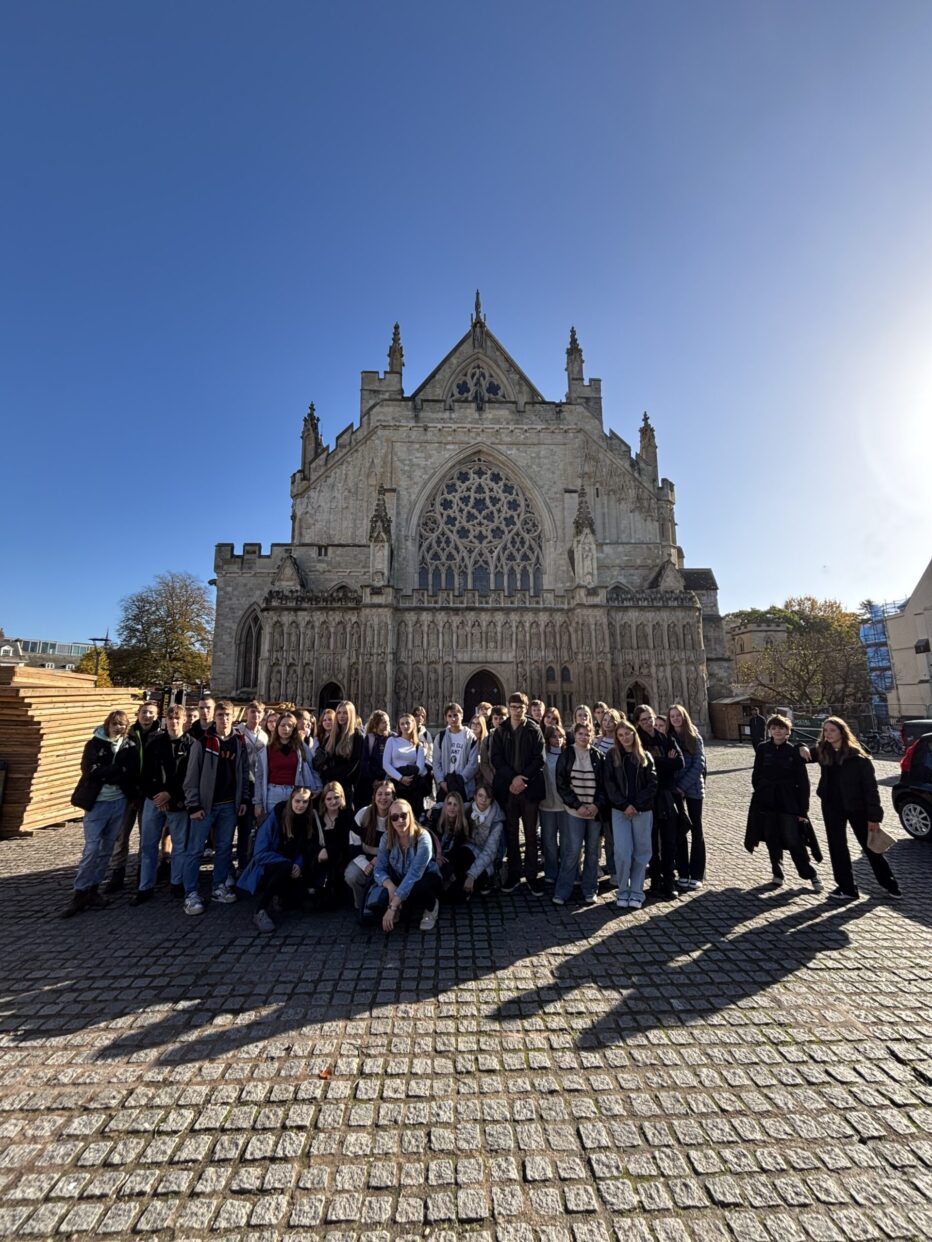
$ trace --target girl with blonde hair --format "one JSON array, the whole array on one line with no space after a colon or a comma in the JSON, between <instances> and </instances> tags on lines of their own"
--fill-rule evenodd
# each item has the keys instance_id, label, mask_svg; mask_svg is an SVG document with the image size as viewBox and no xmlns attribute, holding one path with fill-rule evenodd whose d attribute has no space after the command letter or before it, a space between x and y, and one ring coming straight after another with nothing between
<instances>
[{"instance_id":1,"label":"girl with blonde hair","mask_svg":"<svg viewBox=\"0 0 932 1242\"><path fill-rule=\"evenodd\" d=\"M652 850L653 805L657 790L657 780L653 760L645 751L635 726L623 719L615 726L613 746L603 765L603 783L606 799L611 809L615 869L618 883L616 907L622 909L640 909L645 900L644 881Z\"/></svg>"},{"instance_id":2,"label":"girl with blonde hair","mask_svg":"<svg viewBox=\"0 0 932 1242\"><path fill-rule=\"evenodd\" d=\"M353 792L360 770L364 740L358 728L358 716L354 705L351 701L345 700L338 704L335 710L334 722L325 743L318 746L313 759L314 766L324 784L337 781L346 793L347 802L351 810Z\"/></svg>"},{"instance_id":3,"label":"girl with blonde hair","mask_svg":"<svg viewBox=\"0 0 932 1242\"><path fill-rule=\"evenodd\" d=\"M416 821L411 804L405 799L397 799L390 804L388 828L380 840L374 871L374 883L367 895L361 918L363 925L372 925L380 921L384 932L391 933L401 918L410 924L417 918L421 930L434 930L439 912L439 894L442 887L440 872L434 857L432 834Z\"/></svg>"}]
</instances>

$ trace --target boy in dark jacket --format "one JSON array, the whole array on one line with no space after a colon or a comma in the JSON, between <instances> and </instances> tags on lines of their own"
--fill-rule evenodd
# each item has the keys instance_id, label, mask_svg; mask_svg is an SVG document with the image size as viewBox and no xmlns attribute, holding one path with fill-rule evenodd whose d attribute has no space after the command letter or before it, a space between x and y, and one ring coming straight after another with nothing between
<instances>
[{"instance_id":1,"label":"boy in dark jacket","mask_svg":"<svg viewBox=\"0 0 932 1242\"><path fill-rule=\"evenodd\" d=\"M212 900L226 905L237 901L231 877L233 838L237 816L245 814L245 800L248 794L248 758L242 735L232 732L233 706L228 700L216 704L213 726L191 748L184 782L185 804L191 818L182 867L185 892L185 914L203 915L204 907L198 892L200 862L211 828L214 832L215 851L212 884Z\"/></svg>"},{"instance_id":2,"label":"boy in dark jacket","mask_svg":"<svg viewBox=\"0 0 932 1242\"><path fill-rule=\"evenodd\" d=\"M787 849L801 878L810 880L814 891L822 891L822 885L809 857L804 836L808 820L810 785L805 762L797 747L788 743L792 725L785 717L774 715L767 720L769 739L756 750L752 778L753 794L749 811L749 821L746 847L752 849L760 838L766 841L772 867L774 887L780 886L784 883L783 850Z\"/></svg>"},{"instance_id":3,"label":"boy in dark jacket","mask_svg":"<svg viewBox=\"0 0 932 1242\"><path fill-rule=\"evenodd\" d=\"M166 826L172 842L171 871L172 893L180 896L184 893L182 868L189 821L185 804L184 783L190 751L195 743L191 736L183 731L184 717L183 708L172 704L166 712L165 729L152 734L146 741L142 758L141 788L144 800L142 810L139 885L131 904L142 905L153 897L158 865L159 849Z\"/></svg>"},{"instance_id":4,"label":"boy in dark jacket","mask_svg":"<svg viewBox=\"0 0 932 1242\"><path fill-rule=\"evenodd\" d=\"M524 872L531 894L542 896L545 888L538 878L538 818L539 806L545 795L544 767L546 762L544 737L538 725L527 716L528 696L517 691L509 697L508 706L509 719L498 726L493 733L490 746L490 759L494 772L494 791L496 800L505 813L508 865L507 879L502 891L511 892L519 885L521 876L521 853L519 833L519 821L523 822L525 843Z\"/></svg>"}]
</instances>

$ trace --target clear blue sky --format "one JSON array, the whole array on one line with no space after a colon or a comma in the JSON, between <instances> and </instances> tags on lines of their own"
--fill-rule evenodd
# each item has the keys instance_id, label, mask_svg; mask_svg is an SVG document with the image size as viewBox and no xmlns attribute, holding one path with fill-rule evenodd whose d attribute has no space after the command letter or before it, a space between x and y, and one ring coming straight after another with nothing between
<instances>
[{"instance_id":1,"label":"clear blue sky","mask_svg":"<svg viewBox=\"0 0 932 1242\"><path fill-rule=\"evenodd\" d=\"M30 3L5 6L0 34L3 192L0 196L0 395L5 536L0 575L0 623L8 633L79 641L116 623L119 599L168 569L210 577L215 542L286 541L302 414L314 398L328 440L357 416L360 369L383 369L393 321L401 321L410 391L465 330L478 284L491 327L547 396L562 397L568 326L576 324L590 374L602 377L607 424L632 442L644 408L656 425L663 473L677 483L679 531L689 565L714 567L729 610L806 592L854 603L908 593L927 563L932 442L932 6L925 0L770 3L348 3Z\"/></svg>"}]
</instances>

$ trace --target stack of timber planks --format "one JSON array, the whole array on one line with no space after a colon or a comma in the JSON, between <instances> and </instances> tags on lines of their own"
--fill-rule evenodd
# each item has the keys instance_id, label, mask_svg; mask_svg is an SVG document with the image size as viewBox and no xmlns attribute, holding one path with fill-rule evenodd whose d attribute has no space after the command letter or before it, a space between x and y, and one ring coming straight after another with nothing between
<instances>
[{"instance_id":1,"label":"stack of timber planks","mask_svg":"<svg viewBox=\"0 0 932 1242\"><path fill-rule=\"evenodd\" d=\"M82 748L111 710L126 710L132 723L141 692L123 687L97 688L93 675L6 665L0 668L0 758L7 762L6 782L0 812L0 838L32 833L37 829L71 819L82 819L83 812L71 806L70 798L79 777Z\"/></svg>"}]
</instances>

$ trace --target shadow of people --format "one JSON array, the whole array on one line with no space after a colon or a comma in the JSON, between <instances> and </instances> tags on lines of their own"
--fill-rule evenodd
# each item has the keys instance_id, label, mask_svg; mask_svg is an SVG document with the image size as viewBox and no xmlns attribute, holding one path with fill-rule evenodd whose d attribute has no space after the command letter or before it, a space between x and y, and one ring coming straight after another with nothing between
<instances>
[{"instance_id":1,"label":"shadow of people","mask_svg":"<svg viewBox=\"0 0 932 1242\"><path fill-rule=\"evenodd\" d=\"M851 942L844 927L871 909L867 901L832 907L816 896L778 918L772 917L802 896L786 887L768 896L764 889L705 891L656 918L622 916L617 932L559 964L545 997L535 988L503 1003L492 1016L504 1024L545 1010L549 999L594 986L593 1009L603 1009L576 1039L578 1047L611 1045L662 1026L680 1026L747 1001L809 965L818 955L844 949ZM613 1007L602 1007L605 992L619 997Z\"/></svg>"}]
</instances>

